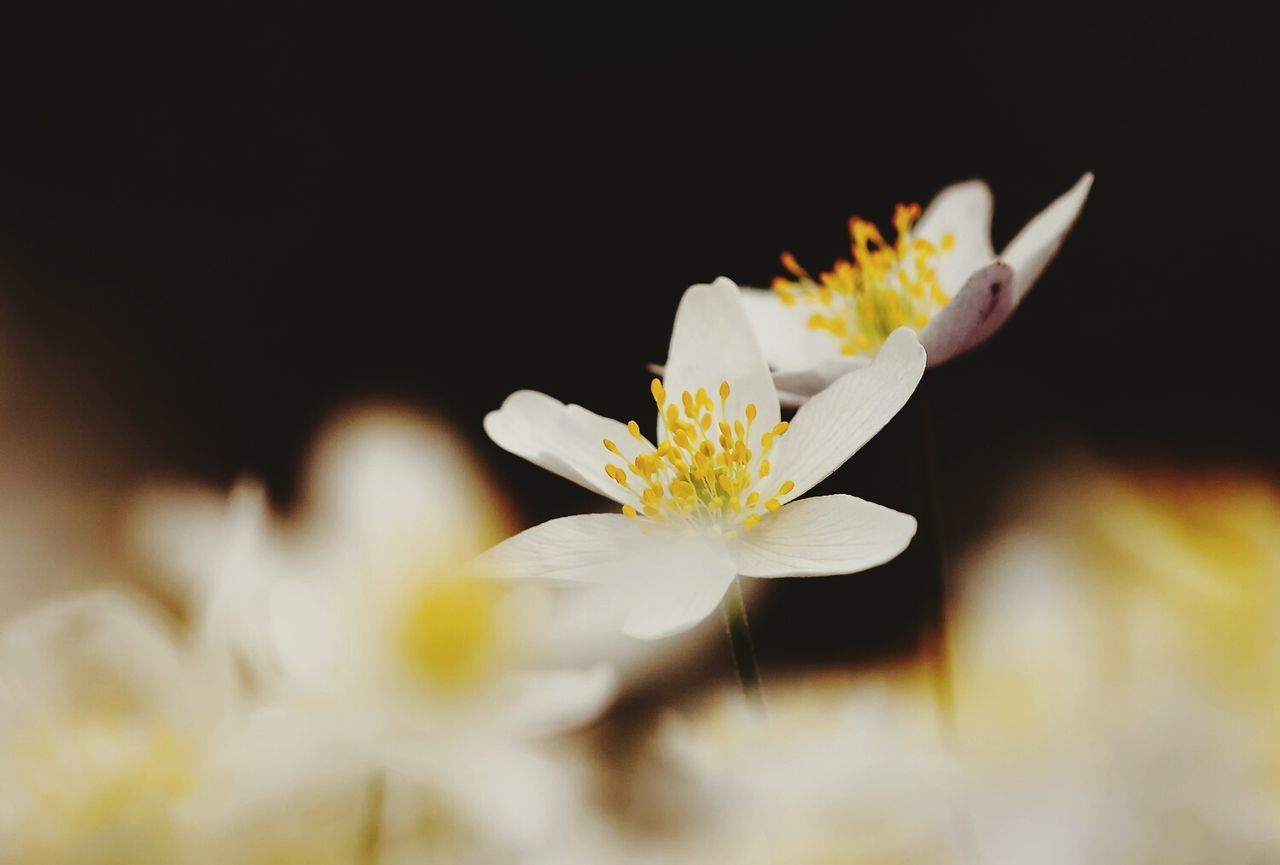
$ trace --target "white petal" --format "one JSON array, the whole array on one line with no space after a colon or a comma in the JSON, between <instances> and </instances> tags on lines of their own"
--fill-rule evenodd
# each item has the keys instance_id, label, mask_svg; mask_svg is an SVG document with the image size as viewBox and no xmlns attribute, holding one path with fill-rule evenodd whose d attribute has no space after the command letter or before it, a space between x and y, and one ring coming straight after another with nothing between
<instances>
[{"instance_id":1,"label":"white petal","mask_svg":"<svg viewBox=\"0 0 1280 865\"><path fill-rule=\"evenodd\" d=\"M800 370L780 370L774 373L774 380L778 393L780 403L784 406L793 408L802 405L810 398L823 390L840 377L853 370L863 368L871 364L872 358L858 354L857 356L843 356L823 361L811 368Z\"/></svg>"},{"instance_id":2,"label":"white petal","mask_svg":"<svg viewBox=\"0 0 1280 865\"><path fill-rule=\"evenodd\" d=\"M730 384L730 396L727 405L728 420L745 418L745 405L754 403L758 412L757 428L767 430L778 422L780 415L776 393L767 363L749 321L740 292L731 280L721 278L711 285L695 285L686 290L676 314L664 376L668 400L678 402L683 391L694 393L701 387L718 403L717 389L724 380Z\"/></svg>"},{"instance_id":3,"label":"white petal","mask_svg":"<svg viewBox=\"0 0 1280 865\"><path fill-rule=\"evenodd\" d=\"M870 366L847 373L799 409L785 435L778 439L775 448L773 477L780 483L789 480L795 484L794 489L781 499L790 500L803 494L840 466L891 419L909 399L921 378L926 362L925 352L913 331L904 327L894 331L883 345Z\"/></svg>"},{"instance_id":4,"label":"white petal","mask_svg":"<svg viewBox=\"0 0 1280 865\"><path fill-rule=\"evenodd\" d=\"M920 341L927 351L929 367L936 366L978 345L994 333L1008 318L1015 306L1012 286L1017 277L1015 272L1006 264L995 263L980 269L972 274L961 289L941 311L933 317L919 335Z\"/></svg>"},{"instance_id":5,"label":"white petal","mask_svg":"<svg viewBox=\"0 0 1280 865\"><path fill-rule=\"evenodd\" d=\"M508 684L510 691L503 693L504 721L525 734L536 735L562 732L591 722L603 712L617 691L617 676L609 666L603 664L584 670L549 670L524 673L514 677Z\"/></svg>"},{"instance_id":6,"label":"white petal","mask_svg":"<svg viewBox=\"0 0 1280 865\"><path fill-rule=\"evenodd\" d=\"M605 449L603 439L612 440L630 462L640 452L654 450L650 443L632 438L625 424L595 414L577 405L566 405L545 394L525 390L511 394L500 409L489 413L484 420L485 431L499 446L563 477L619 502L634 504L636 497L605 475L604 466L609 463L617 464L622 461Z\"/></svg>"},{"instance_id":7,"label":"white petal","mask_svg":"<svg viewBox=\"0 0 1280 865\"><path fill-rule=\"evenodd\" d=\"M647 640L683 631L705 618L716 607L736 573L724 542L713 536L685 534L683 529L609 513L561 518L534 527L502 543L476 560L479 567L494 577L558 579L609 587L608 597L601 599L602 608L623 609L623 633Z\"/></svg>"},{"instance_id":8,"label":"white petal","mask_svg":"<svg viewBox=\"0 0 1280 865\"><path fill-rule=\"evenodd\" d=\"M741 293L747 316L769 364L778 370L803 370L812 368L827 360L840 359L839 341L828 333L815 331L808 327L807 320L814 307L796 302L789 306L782 303L775 291L742 287Z\"/></svg>"},{"instance_id":9,"label":"white petal","mask_svg":"<svg viewBox=\"0 0 1280 865\"><path fill-rule=\"evenodd\" d=\"M939 255L936 261L941 286L948 295L954 296L972 273L996 259L990 238L993 204L993 196L988 186L982 181L974 180L949 186L937 195L914 226L911 234L939 244L944 234L951 233L955 239L953 249Z\"/></svg>"},{"instance_id":10,"label":"white petal","mask_svg":"<svg viewBox=\"0 0 1280 865\"><path fill-rule=\"evenodd\" d=\"M305 485L305 529L321 542L376 552L380 560L413 561L420 567L429 567L433 561L473 555L507 533L494 495L477 469L470 452L450 429L407 411L387 407L361 409L341 416L327 426L317 442L309 462Z\"/></svg>"},{"instance_id":11,"label":"white petal","mask_svg":"<svg viewBox=\"0 0 1280 865\"><path fill-rule=\"evenodd\" d=\"M916 520L908 515L849 495L834 495L796 501L765 517L756 527L742 535L732 552L739 573L746 576L761 577L819 576L854 573L882 564L894 558L907 547L916 530Z\"/></svg>"},{"instance_id":12,"label":"white petal","mask_svg":"<svg viewBox=\"0 0 1280 865\"><path fill-rule=\"evenodd\" d=\"M1075 185L1029 222L1005 248L1002 259L1015 269L1015 278L1012 292L1015 304L1023 298L1055 255L1079 214L1090 191L1094 178L1092 173L1085 173Z\"/></svg>"}]
</instances>

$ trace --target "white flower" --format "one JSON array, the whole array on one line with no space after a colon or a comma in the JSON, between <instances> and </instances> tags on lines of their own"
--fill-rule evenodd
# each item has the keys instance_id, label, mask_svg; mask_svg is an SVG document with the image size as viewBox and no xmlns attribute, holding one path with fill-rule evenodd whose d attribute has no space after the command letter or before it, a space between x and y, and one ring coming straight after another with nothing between
<instances>
[{"instance_id":1,"label":"white flower","mask_svg":"<svg viewBox=\"0 0 1280 865\"><path fill-rule=\"evenodd\" d=\"M372 409L340 419L323 437L310 463L298 513L286 521L271 516L260 488L241 484L226 503L205 495L155 492L139 506L134 524L141 547L170 568L191 592L198 629L212 649L236 657L263 709L279 713L364 769L361 786L372 776L386 779L384 861L519 861L550 846L582 809L574 760L557 758L545 736L592 720L612 698L614 676L604 664L583 668L559 667L552 656L559 629L557 608L547 586L499 580L473 563L474 554L502 535L503 507L474 470L469 454L447 430L403 412ZM252 850L296 849L311 836L276 832L276 820L254 822ZM421 853L397 860L386 845ZM222 861L242 861L247 854L233 847Z\"/></svg>"},{"instance_id":2,"label":"white flower","mask_svg":"<svg viewBox=\"0 0 1280 865\"><path fill-rule=\"evenodd\" d=\"M379 744L395 738L373 732L384 722L406 737L499 730L518 736L570 727L597 715L612 694L612 676L606 668L571 670L542 667L555 631L554 614L544 586L497 580L470 560L502 534L503 509L474 469L469 455L448 431L405 413L378 409L342 418L322 437L309 466L300 513L288 522L271 517L261 490L242 484L222 510L188 501L186 521L176 516L179 507L163 496L144 507L139 530L145 544L191 584L205 637L237 654L262 692L282 701L301 701L364 731Z\"/></svg>"},{"instance_id":3,"label":"white flower","mask_svg":"<svg viewBox=\"0 0 1280 865\"><path fill-rule=\"evenodd\" d=\"M798 865L841 862L930 863L960 862L963 840L956 814L962 803L961 763L948 755L928 687L913 681L828 675L789 681L770 689L770 712L764 717L732 694L720 694L690 715L667 714L627 794L636 812L631 821L650 829L632 861L767 863Z\"/></svg>"},{"instance_id":4,"label":"white flower","mask_svg":"<svg viewBox=\"0 0 1280 865\"><path fill-rule=\"evenodd\" d=\"M898 237L890 244L872 223L856 218L851 220L853 261L838 261L831 271L813 278L787 253L782 260L793 279L775 279L773 290L743 289L749 316L775 374L778 390L787 404L800 404L848 370L868 364L893 330L902 325L917 330L931 367L942 363L984 342L1007 320L1059 249L1082 208L1094 179L1089 173L1027 224L997 258L989 238L994 196L983 181L964 182L943 190L922 214L918 205L898 207L893 218Z\"/></svg>"},{"instance_id":5,"label":"white flower","mask_svg":"<svg viewBox=\"0 0 1280 865\"><path fill-rule=\"evenodd\" d=\"M892 333L873 364L844 376L784 423L769 369L752 333L736 285L723 279L688 289L677 312L664 380L651 385L659 414L657 447L644 437L637 422L622 424L533 391L516 392L484 420L487 433L502 447L622 504L623 514L580 515L549 521L503 543L482 559L498 573L531 577L549 577L612 587L627 608L623 631L636 637L655 638L691 627L715 609L736 575L759 577L816 576L857 572L892 559L908 545L917 525L912 517L844 494L794 501L846 461L904 405L922 376L926 356L909 328Z\"/></svg>"},{"instance_id":6,"label":"white flower","mask_svg":"<svg viewBox=\"0 0 1280 865\"><path fill-rule=\"evenodd\" d=\"M115 863L172 863L198 814L189 807L201 787L210 753L235 714L234 694L199 655L181 646L172 630L152 611L120 594L103 591L49 603L10 621L0 633L0 862Z\"/></svg>"}]
</instances>

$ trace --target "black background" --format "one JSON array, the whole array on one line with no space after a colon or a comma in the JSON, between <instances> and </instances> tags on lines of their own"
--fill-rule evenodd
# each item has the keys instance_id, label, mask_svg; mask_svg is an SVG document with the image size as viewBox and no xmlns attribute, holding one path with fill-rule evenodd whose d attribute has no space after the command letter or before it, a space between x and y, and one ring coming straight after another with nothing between
<instances>
[{"instance_id":1,"label":"black background","mask_svg":"<svg viewBox=\"0 0 1280 865\"><path fill-rule=\"evenodd\" d=\"M528 522L602 506L591 495L499 451L480 434L481 417L517 387L533 387L622 419L648 413L646 361L662 359L679 292L721 274L766 285L784 248L819 268L846 250L845 219L853 212L886 222L896 201L923 202L949 182L981 176L996 190L995 248L1087 169L1098 175L1092 196L1065 249L1009 325L985 348L927 376L937 429L948 535L962 549L994 525L1001 496L1064 451L1181 467L1228 465L1271 473L1280 466L1273 343L1277 317L1274 57L1261 23L1191 4L1085 8L1077 4L860 8L840 20L728 14L710 23L662 13L428 13L356 8L330 15L304 4L203 13L67 13L5 26L0 158L0 313L12 334L37 349L46 410L81 425L103 445L132 454L118 483L175 473L224 484L245 471L263 476L286 505L310 435L330 412L356 398L386 395L445 414L471 437ZM928 550L913 549L896 565L850 580L788 581L755 619L766 664L910 646L928 582ZM829 484L920 514L914 419L908 411Z\"/></svg>"}]
</instances>

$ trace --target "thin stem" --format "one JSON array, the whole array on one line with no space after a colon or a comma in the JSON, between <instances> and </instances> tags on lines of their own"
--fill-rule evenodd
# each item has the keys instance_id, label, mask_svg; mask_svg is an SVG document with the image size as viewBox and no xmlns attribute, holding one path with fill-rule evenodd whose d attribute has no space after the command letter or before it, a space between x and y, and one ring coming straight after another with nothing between
<instances>
[{"instance_id":1,"label":"thin stem","mask_svg":"<svg viewBox=\"0 0 1280 865\"><path fill-rule=\"evenodd\" d=\"M737 670L744 694L749 703L762 711L764 707L759 671L748 621L746 608L741 586L740 578L735 578L731 584L723 602L726 625Z\"/></svg>"},{"instance_id":2,"label":"thin stem","mask_svg":"<svg viewBox=\"0 0 1280 865\"><path fill-rule=\"evenodd\" d=\"M915 399L925 496L928 501L927 539L932 549L933 569L925 605L926 653L932 666L936 700L943 717L949 727L954 726L953 692L948 648L947 617L949 570L942 505L938 459L932 414L926 384L923 380L917 391Z\"/></svg>"},{"instance_id":3,"label":"thin stem","mask_svg":"<svg viewBox=\"0 0 1280 865\"><path fill-rule=\"evenodd\" d=\"M380 857L383 812L386 793L386 779L383 771L377 771L370 778L366 787L364 808L357 853L357 862L361 865L375 865Z\"/></svg>"}]
</instances>

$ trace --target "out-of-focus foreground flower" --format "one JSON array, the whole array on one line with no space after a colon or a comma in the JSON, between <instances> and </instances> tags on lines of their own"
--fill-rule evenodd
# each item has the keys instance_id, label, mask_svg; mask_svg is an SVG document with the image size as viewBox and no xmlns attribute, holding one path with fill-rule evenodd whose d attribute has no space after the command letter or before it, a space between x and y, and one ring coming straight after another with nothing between
<instances>
[{"instance_id":1,"label":"out-of-focus foreground flower","mask_svg":"<svg viewBox=\"0 0 1280 865\"><path fill-rule=\"evenodd\" d=\"M887 423L909 398L923 373L925 357L913 333L906 328L890 336L875 363L841 379L798 413L790 424L781 421L779 402L766 363L747 322L738 288L727 279L688 289L678 309L663 381L653 381L652 392L659 413L657 446L648 441L634 420L626 425L532 391L518 391L484 421L487 433L502 447L621 504L623 513L572 516L543 523L502 544L485 558L501 573L610 585L627 610L624 632L644 638L665 636L696 625L716 608L737 576L766 577L817 576L857 572L892 559L908 545L916 526L914 518L845 494L792 502L836 469Z\"/></svg>"},{"instance_id":2,"label":"out-of-focus foreground flower","mask_svg":"<svg viewBox=\"0 0 1280 865\"><path fill-rule=\"evenodd\" d=\"M536 740L596 717L611 697L614 677L605 665L551 668L558 628L555 600L546 586L496 579L503 575L476 564L472 557L501 536L502 506L473 469L465 451L448 432L406 415L384 412L351 417L324 436L312 461L299 514L286 522L269 515L261 490L242 484L223 507L198 494L154 493L140 508L137 526L142 545L187 584L205 641L234 659L257 701L290 714L337 750L362 759L375 783L389 779L386 795L404 785L413 797L430 799L436 855L459 848L495 857L533 850L553 837L573 813L575 774L571 759L553 760Z\"/></svg>"},{"instance_id":3,"label":"out-of-focus foreground flower","mask_svg":"<svg viewBox=\"0 0 1280 865\"><path fill-rule=\"evenodd\" d=\"M994 863L1273 861L1280 853L1280 786L1275 739L1280 658L1280 495L1274 487L1242 478L1089 475L1042 489L1037 503L972 562L951 624L957 743L973 769L965 808L973 824L977 862Z\"/></svg>"},{"instance_id":4,"label":"out-of-focus foreground flower","mask_svg":"<svg viewBox=\"0 0 1280 865\"><path fill-rule=\"evenodd\" d=\"M873 223L856 217L850 220L852 261L841 260L815 279L789 253L782 256L790 277L775 280L772 291L743 288L749 317L774 372L778 391L786 404L800 404L848 371L868 364L897 327L916 329L933 367L978 345L997 331L1020 303L1057 252L1084 205L1094 178L1090 173L1027 224L997 258L989 238L994 197L985 182L972 181L945 188L922 213L918 205L899 205L894 215L895 241L887 241Z\"/></svg>"}]
</instances>

